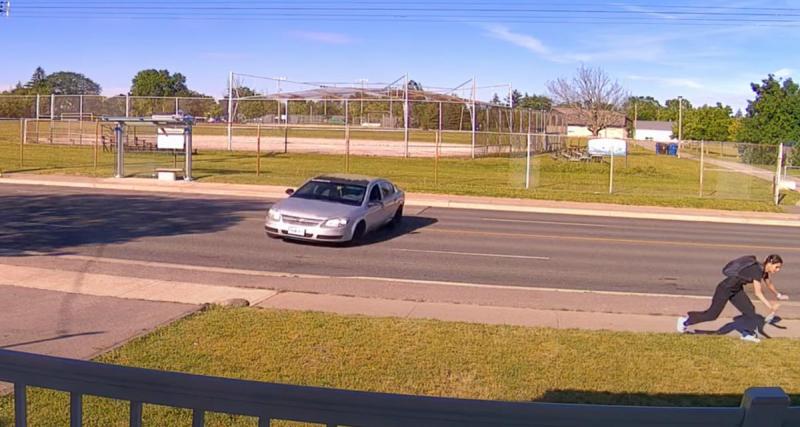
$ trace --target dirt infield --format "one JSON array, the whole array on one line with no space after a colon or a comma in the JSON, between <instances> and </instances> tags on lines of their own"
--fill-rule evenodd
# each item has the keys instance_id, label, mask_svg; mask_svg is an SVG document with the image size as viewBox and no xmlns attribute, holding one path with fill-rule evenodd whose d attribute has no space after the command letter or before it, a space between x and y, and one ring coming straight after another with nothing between
<instances>
[{"instance_id":1,"label":"dirt infield","mask_svg":"<svg viewBox=\"0 0 800 427\"><path fill-rule=\"evenodd\" d=\"M330 154L344 154L348 148L344 139L316 138L302 138L292 137L287 140L279 137L261 137L261 151L267 152L311 153ZM406 156L406 145L404 141L369 140L351 139L349 145L349 151L351 155L361 155L395 157ZM227 136L195 135L192 143L194 148L210 150L228 150ZM445 157L469 157L473 153L470 145L447 143L439 145L439 155ZM408 142L408 155L415 157L434 157L436 153L436 145L432 143L420 142ZM233 136L232 141L232 149L236 151L257 151L257 139L249 136ZM476 153L486 149L476 149Z\"/></svg>"}]
</instances>

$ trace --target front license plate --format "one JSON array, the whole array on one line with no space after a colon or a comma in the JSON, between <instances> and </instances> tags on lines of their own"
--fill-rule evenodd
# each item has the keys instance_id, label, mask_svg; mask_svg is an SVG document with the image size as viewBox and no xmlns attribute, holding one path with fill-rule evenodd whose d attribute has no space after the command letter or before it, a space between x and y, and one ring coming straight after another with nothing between
<instances>
[{"instance_id":1,"label":"front license plate","mask_svg":"<svg viewBox=\"0 0 800 427\"><path fill-rule=\"evenodd\" d=\"M304 236L305 234L305 229L300 227L289 227L288 230L288 234L299 236Z\"/></svg>"}]
</instances>

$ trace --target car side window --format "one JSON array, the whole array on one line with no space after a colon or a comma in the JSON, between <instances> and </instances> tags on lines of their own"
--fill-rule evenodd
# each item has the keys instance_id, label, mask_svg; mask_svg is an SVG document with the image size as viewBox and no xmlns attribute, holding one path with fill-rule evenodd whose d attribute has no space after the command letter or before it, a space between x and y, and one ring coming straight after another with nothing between
<instances>
[{"instance_id":1,"label":"car side window","mask_svg":"<svg viewBox=\"0 0 800 427\"><path fill-rule=\"evenodd\" d=\"M386 182L381 182L379 183L383 197L386 198L394 194L394 188L390 183Z\"/></svg>"},{"instance_id":2,"label":"car side window","mask_svg":"<svg viewBox=\"0 0 800 427\"><path fill-rule=\"evenodd\" d=\"M369 200L370 202L381 201L381 191L378 185L374 185L371 190L370 193Z\"/></svg>"}]
</instances>

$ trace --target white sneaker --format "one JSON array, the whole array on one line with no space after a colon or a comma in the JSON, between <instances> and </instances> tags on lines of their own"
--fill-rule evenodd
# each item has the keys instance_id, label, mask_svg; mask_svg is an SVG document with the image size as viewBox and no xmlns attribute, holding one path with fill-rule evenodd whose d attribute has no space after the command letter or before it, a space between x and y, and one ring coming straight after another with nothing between
<instances>
[{"instance_id":1,"label":"white sneaker","mask_svg":"<svg viewBox=\"0 0 800 427\"><path fill-rule=\"evenodd\" d=\"M754 335L742 335L741 338L741 340L755 343L759 343L762 341Z\"/></svg>"},{"instance_id":2,"label":"white sneaker","mask_svg":"<svg viewBox=\"0 0 800 427\"><path fill-rule=\"evenodd\" d=\"M679 333L684 333L687 331L687 327L684 323L688 320L688 316L682 316L677 319L677 321L676 328Z\"/></svg>"}]
</instances>

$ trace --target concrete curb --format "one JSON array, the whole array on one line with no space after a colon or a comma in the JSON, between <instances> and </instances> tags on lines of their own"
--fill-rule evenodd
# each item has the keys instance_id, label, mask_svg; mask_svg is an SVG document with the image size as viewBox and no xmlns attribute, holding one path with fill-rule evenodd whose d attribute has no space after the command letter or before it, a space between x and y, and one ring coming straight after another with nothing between
<instances>
[{"instance_id":1,"label":"concrete curb","mask_svg":"<svg viewBox=\"0 0 800 427\"><path fill-rule=\"evenodd\" d=\"M704 209L617 205L593 203L565 202L447 195L406 193L406 206L447 208L512 212L640 219L758 225L767 226L800 227L800 215L772 213L740 212ZM122 179L61 176L21 176L3 175L0 184L33 185L143 192L204 195L266 199L285 198L284 187L190 182L160 182L149 179L126 178Z\"/></svg>"}]
</instances>

